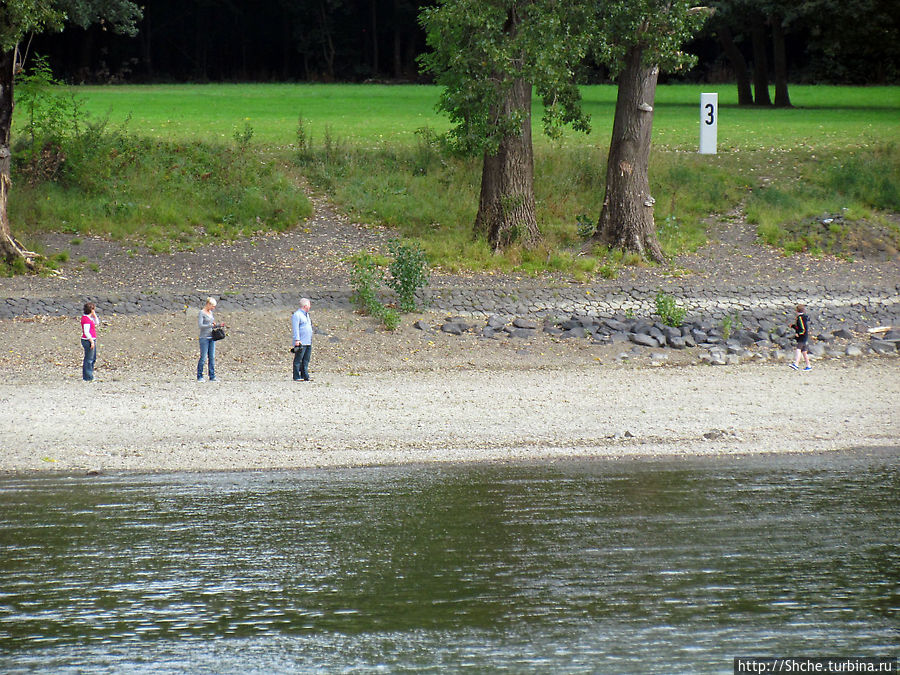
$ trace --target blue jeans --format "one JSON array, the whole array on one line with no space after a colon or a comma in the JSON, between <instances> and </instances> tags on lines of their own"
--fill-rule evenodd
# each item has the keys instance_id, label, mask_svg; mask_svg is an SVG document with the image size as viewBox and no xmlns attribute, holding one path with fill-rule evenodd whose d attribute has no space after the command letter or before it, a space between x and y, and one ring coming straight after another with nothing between
<instances>
[{"instance_id":1,"label":"blue jeans","mask_svg":"<svg viewBox=\"0 0 900 675\"><path fill-rule=\"evenodd\" d=\"M215 379L215 342L210 338L199 338L200 356L197 367L197 379L202 379L203 375L204 363L208 360L208 371L209 379Z\"/></svg>"},{"instance_id":2,"label":"blue jeans","mask_svg":"<svg viewBox=\"0 0 900 675\"><path fill-rule=\"evenodd\" d=\"M293 361L293 380L309 380L308 367L311 354L311 345L302 345L296 348Z\"/></svg>"},{"instance_id":3,"label":"blue jeans","mask_svg":"<svg viewBox=\"0 0 900 675\"><path fill-rule=\"evenodd\" d=\"M84 381L92 381L94 377L94 368L97 356L97 343L95 339L94 343L94 347L91 347L91 341L82 337L81 341L84 351L84 355L82 371Z\"/></svg>"}]
</instances>

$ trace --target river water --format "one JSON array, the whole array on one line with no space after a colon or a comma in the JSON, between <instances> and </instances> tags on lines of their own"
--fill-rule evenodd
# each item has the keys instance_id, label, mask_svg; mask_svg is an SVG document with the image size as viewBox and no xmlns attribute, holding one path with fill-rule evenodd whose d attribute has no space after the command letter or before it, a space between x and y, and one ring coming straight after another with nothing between
<instances>
[{"instance_id":1,"label":"river water","mask_svg":"<svg viewBox=\"0 0 900 675\"><path fill-rule=\"evenodd\" d=\"M254 473L9 477L0 480L0 672L106 673L450 672L731 673L734 656L896 656L900 642L900 448L825 455L372 468Z\"/></svg>"}]
</instances>

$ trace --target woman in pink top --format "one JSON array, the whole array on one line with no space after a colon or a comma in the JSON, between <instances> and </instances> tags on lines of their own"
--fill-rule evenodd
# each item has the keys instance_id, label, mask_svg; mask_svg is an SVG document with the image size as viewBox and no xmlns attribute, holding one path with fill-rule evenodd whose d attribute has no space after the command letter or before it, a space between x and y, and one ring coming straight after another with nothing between
<instances>
[{"instance_id":1,"label":"woman in pink top","mask_svg":"<svg viewBox=\"0 0 900 675\"><path fill-rule=\"evenodd\" d=\"M96 328L99 321L95 309L94 303L89 302L84 305L83 312L81 319L81 341L84 351L83 367L82 372L84 381L92 381L94 377L94 366L96 362L97 352L97 339Z\"/></svg>"}]
</instances>

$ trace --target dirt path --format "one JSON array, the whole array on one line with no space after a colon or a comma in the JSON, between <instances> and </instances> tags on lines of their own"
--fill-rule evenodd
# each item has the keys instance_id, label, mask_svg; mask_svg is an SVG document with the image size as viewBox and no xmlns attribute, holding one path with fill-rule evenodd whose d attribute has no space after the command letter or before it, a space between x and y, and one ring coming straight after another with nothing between
<instances>
[{"instance_id":1,"label":"dirt path","mask_svg":"<svg viewBox=\"0 0 900 675\"><path fill-rule=\"evenodd\" d=\"M153 254L93 237L82 237L80 245L74 246L70 235L55 234L46 236L43 243L48 251L68 250L71 258L59 277L20 277L0 280L0 289L7 297L73 296L130 291L161 293L213 293L348 288L351 255L361 251L384 251L387 240L396 234L387 228L361 223L342 214L324 196L309 192L315 211L310 219L286 233L263 236L227 244L210 244L193 251ZM800 254L786 257L774 249L757 244L754 227L747 224L739 212L712 222L709 243L693 254L684 254L665 267L634 267L621 270L619 282L657 286L674 275L712 290L764 283L792 286L813 280L841 287L891 284L900 278L900 261L844 261L830 256L814 257ZM518 275L478 274L450 275L434 270L432 278L433 287L490 287L500 285L568 284L571 280L549 274L542 279L522 278Z\"/></svg>"}]
</instances>

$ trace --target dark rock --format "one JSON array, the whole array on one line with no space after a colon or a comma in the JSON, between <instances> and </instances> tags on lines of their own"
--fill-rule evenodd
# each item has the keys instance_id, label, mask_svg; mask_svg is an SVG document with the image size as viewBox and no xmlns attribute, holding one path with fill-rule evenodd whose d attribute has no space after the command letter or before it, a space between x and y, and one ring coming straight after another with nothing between
<instances>
[{"instance_id":1,"label":"dark rock","mask_svg":"<svg viewBox=\"0 0 900 675\"><path fill-rule=\"evenodd\" d=\"M521 317L517 317L513 322L513 326L520 329L525 329L534 330L538 328L538 324L534 321Z\"/></svg>"},{"instance_id":2,"label":"dark rock","mask_svg":"<svg viewBox=\"0 0 900 675\"><path fill-rule=\"evenodd\" d=\"M705 343L708 337L706 333L698 329L694 329L691 333L691 335L697 344Z\"/></svg>"},{"instance_id":3,"label":"dark rock","mask_svg":"<svg viewBox=\"0 0 900 675\"><path fill-rule=\"evenodd\" d=\"M501 329L506 325L507 321L498 315L495 314L488 317L487 326L491 328L495 331Z\"/></svg>"},{"instance_id":4,"label":"dark rock","mask_svg":"<svg viewBox=\"0 0 900 675\"><path fill-rule=\"evenodd\" d=\"M641 333L633 333L628 336L632 342L638 345L655 348L660 346L659 342L649 335Z\"/></svg>"},{"instance_id":5,"label":"dark rock","mask_svg":"<svg viewBox=\"0 0 900 675\"><path fill-rule=\"evenodd\" d=\"M609 341L613 343L624 342L629 342L629 334L625 332L618 331L613 333L609 336Z\"/></svg>"},{"instance_id":6,"label":"dark rock","mask_svg":"<svg viewBox=\"0 0 900 675\"><path fill-rule=\"evenodd\" d=\"M849 330L845 328L841 328L832 332L832 334L835 338L849 340L853 340L853 333Z\"/></svg>"},{"instance_id":7,"label":"dark rock","mask_svg":"<svg viewBox=\"0 0 900 675\"><path fill-rule=\"evenodd\" d=\"M863 352L861 347L856 344L851 344L846 347L845 354L849 356L855 357L862 356Z\"/></svg>"},{"instance_id":8,"label":"dark rock","mask_svg":"<svg viewBox=\"0 0 900 675\"><path fill-rule=\"evenodd\" d=\"M459 322L447 322L441 326L441 331L449 334L456 335L461 335L465 332L469 330L469 326L467 324Z\"/></svg>"},{"instance_id":9,"label":"dark rock","mask_svg":"<svg viewBox=\"0 0 900 675\"><path fill-rule=\"evenodd\" d=\"M626 333L631 332L631 327L629 324L613 319L606 319L603 323L610 329L615 332L619 332Z\"/></svg>"},{"instance_id":10,"label":"dark rock","mask_svg":"<svg viewBox=\"0 0 900 675\"><path fill-rule=\"evenodd\" d=\"M584 338L587 334L584 328L580 326L576 326L562 333L560 337L564 339L575 338Z\"/></svg>"},{"instance_id":11,"label":"dark rock","mask_svg":"<svg viewBox=\"0 0 900 675\"><path fill-rule=\"evenodd\" d=\"M429 325L425 321L419 320L413 324L414 328L427 332L431 330Z\"/></svg>"},{"instance_id":12,"label":"dark rock","mask_svg":"<svg viewBox=\"0 0 900 675\"><path fill-rule=\"evenodd\" d=\"M650 331L653 326L651 324L644 322L637 322L634 326L632 330L633 333L640 334L649 335Z\"/></svg>"},{"instance_id":13,"label":"dark rock","mask_svg":"<svg viewBox=\"0 0 900 675\"><path fill-rule=\"evenodd\" d=\"M895 353L897 350L894 343L881 340L872 339L869 345L874 352L880 355L885 355Z\"/></svg>"},{"instance_id":14,"label":"dark rock","mask_svg":"<svg viewBox=\"0 0 900 675\"><path fill-rule=\"evenodd\" d=\"M555 326L545 326L543 331L549 335L553 336L557 336L563 334L563 330Z\"/></svg>"},{"instance_id":15,"label":"dark rock","mask_svg":"<svg viewBox=\"0 0 900 675\"><path fill-rule=\"evenodd\" d=\"M900 331L891 330L884 334L881 339L885 341L892 342L900 342Z\"/></svg>"},{"instance_id":16,"label":"dark rock","mask_svg":"<svg viewBox=\"0 0 900 675\"><path fill-rule=\"evenodd\" d=\"M517 328L510 333L511 337L522 339L528 339L534 337L536 334L536 329Z\"/></svg>"},{"instance_id":17,"label":"dark rock","mask_svg":"<svg viewBox=\"0 0 900 675\"><path fill-rule=\"evenodd\" d=\"M737 335L734 336L741 345L746 347L751 345L755 343L758 339L755 333L748 331L739 331Z\"/></svg>"},{"instance_id":18,"label":"dark rock","mask_svg":"<svg viewBox=\"0 0 900 675\"><path fill-rule=\"evenodd\" d=\"M668 344L671 348L680 350L686 348L686 341L684 337L679 336L675 336L668 339Z\"/></svg>"}]
</instances>

